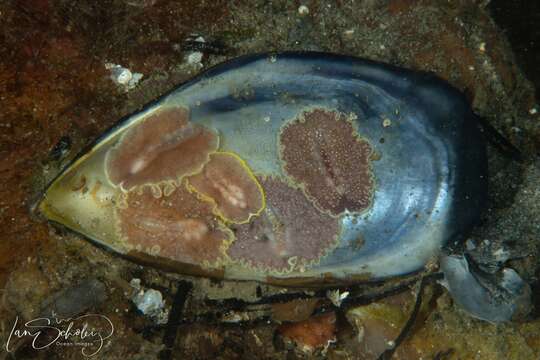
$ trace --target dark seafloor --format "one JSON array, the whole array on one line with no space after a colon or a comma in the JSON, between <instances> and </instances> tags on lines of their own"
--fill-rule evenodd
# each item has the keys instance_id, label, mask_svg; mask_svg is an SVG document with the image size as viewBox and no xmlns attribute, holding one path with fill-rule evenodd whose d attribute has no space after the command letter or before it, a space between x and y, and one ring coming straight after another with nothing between
<instances>
[{"instance_id":1,"label":"dark seafloor","mask_svg":"<svg viewBox=\"0 0 540 360\"><path fill-rule=\"evenodd\" d=\"M476 248L493 253L504 250L511 255L506 265L514 268L532 285L536 308L526 320L503 324L492 324L471 318L454 305L448 293L435 283L428 284L417 321L393 359L540 359L539 261L540 243L540 110L533 86L519 66L538 84L538 46L525 24L535 24L538 8L534 1L422 1L402 0L268 1L68 0L5 0L0 2L0 323L1 359L82 359L81 346L53 345L36 351L29 340L11 339L8 353L6 344L15 320L26 321L49 315L54 303L73 316L87 313L102 314L111 320L115 330L94 359L293 359L298 358L371 359L381 346L380 339L394 340L414 303L413 289L375 304L345 310L331 307L328 300L307 300L272 306L262 305L248 312L222 310L211 300L229 298L253 301L286 290L250 283L223 283L202 279L193 279L140 266L29 215L32 203L61 166L114 122L211 65L246 53L287 50L320 50L359 56L438 74L466 93L477 113L483 116L524 153L522 165L489 147L490 203L482 222L472 235ZM176 333L164 324L181 279L193 281L193 290L186 300L184 320ZM160 291L166 303L160 314L144 315L135 307L132 294L150 289ZM105 64L118 64L144 76L131 90L114 83ZM323 306L330 311L307 319L317 306ZM493 21L491 11L505 30ZM283 325L288 320L307 321ZM199 63L197 50L204 55Z\"/></svg>"}]
</instances>

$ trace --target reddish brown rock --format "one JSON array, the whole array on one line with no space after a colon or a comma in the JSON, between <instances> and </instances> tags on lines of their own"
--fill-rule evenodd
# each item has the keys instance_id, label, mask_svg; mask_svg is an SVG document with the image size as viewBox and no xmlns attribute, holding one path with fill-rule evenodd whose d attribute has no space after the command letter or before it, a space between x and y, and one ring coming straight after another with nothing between
<instances>
[{"instance_id":1,"label":"reddish brown rock","mask_svg":"<svg viewBox=\"0 0 540 360\"><path fill-rule=\"evenodd\" d=\"M330 313L319 314L301 322L285 324L281 325L278 330L283 337L294 341L303 351L312 351L318 348L323 348L332 342L336 340L336 317L334 312L328 312Z\"/></svg>"},{"instance_id":2,"label":"reddish brown rock","mask_svg":"<svg viewBox=\"0 0 540 360\"><path fill-rule=\"evenodd\" d=\"M303 187L307 196L311 199L318 208L333 215L338 215L346 210L359 212L368 208L371 204L375 185L370 165L370 158L373 151L368 141L360 137L354 128L350 116L339 112L322 109L315 109L304 113L294 120L283 127L280 137L281 155L284 170L295 182Z\"/></svg>"},{"instance_id":3,"label":"reddish brown rock","mask_svg":"<svg viewBox=\"0 0 540 360\"><path fill-rule=\"evenodd\" d=\"M265 201L263 191L260 185L255 178L246 164L237 155L230 153L214 153L210 155L210 160L201 172L188 178L189 183L196 191L212 201L216 204L215 212L226 221L236 223L240 223L247 222L251 216L260 213L264 207Z\"/></svg>"},{"instance_id":4,"label":"reddish brown rock","mask_svg":"<svg viewBox=\"0 0 540 360\"><path fill-rule=\"evenodd\" d=\"M188 110L181 108L173 108L158 111L127 131L109 152L106 158L106 168L110 181L128 191L137 186L166 181L176 181L186 175L190 175L199 171L208 160L209 154L217 149L218 143L218 137L213 131L196 124L190 123Z\"/></svg>"},{"instance_id":5,"label":"reddish brown rock","mask_svg":"<svg viewBox=\"0 0 540 360\"><path fill-rule=\"evenodd\" d=\"M260 180L266 196L266 206L261 215L255 217L248 223L235 226L236 239L228 251L228 255L234 260L239 261L256 268L283 272L306 267L320 259L324 254L336 245L339 232L339 224L337 220L317 210L305 196L301 190L293 188L282 180L275 178L265 178Z\"/></svg>"},{"instance_id":6,"label":"reddish brown rock","mask_svg":"<svg viewBox=\"0 0 540 360\"><path fill-rule=\"evenodd\" d=\"M118 230L121 236L128 245L140 251L184 263L199 265L214 265L222 258L224 250L230 239L230 231L225 228L212 213L212 203L200 200L196 194L187 190L184 183L169 194L156 198L150 186L145 186L134 191L128 192L127 203L118 208Z\"/></svg>"}]
</instances>

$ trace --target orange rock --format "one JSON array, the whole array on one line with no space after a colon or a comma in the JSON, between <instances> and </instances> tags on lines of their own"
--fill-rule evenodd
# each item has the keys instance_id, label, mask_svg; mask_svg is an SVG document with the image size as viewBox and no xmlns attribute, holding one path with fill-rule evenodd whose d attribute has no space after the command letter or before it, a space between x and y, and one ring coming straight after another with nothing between
<instances>
[{"instance_id":1,"label":"orange rock","mask_svg":"<svg viewBox=\"0 0 540 360\"><path fill-rule=\"evenodd\" d=\"M282 335L284 337L293 341L305 351L312 351L318 348L323 348L336 340L336 317L334 312L327 313L321 314L312 317L307 320L295 323L284 324L280 326L278 330Z\"/></svg>"}]
</instances>

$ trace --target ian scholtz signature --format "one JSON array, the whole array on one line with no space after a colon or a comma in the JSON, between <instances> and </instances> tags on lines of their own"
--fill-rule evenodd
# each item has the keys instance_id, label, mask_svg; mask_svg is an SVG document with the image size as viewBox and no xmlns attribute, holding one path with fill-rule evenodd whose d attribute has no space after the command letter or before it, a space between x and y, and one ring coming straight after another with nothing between
<instances>
[{"instance_id":1,"label":"ian scholtz signature","mask_svg":"<svg viewBox=\"0 0 540 360\"><path fill-rule=\"evenodd\" d=\"M53 312L52 317L41 317L22 323L16 318L6 343L5 347L8 352L14 351L11 346L15 339L31 338L31 344L32 348L38 350L47 348L54 345L59 346L82 346L81 352L84 356L90 357L98 353L102 348L105 341L113 335L114 331L114 326L108 317L98 314L87 314L72 318L62 318Z\"/></svg>"}]
</instances>

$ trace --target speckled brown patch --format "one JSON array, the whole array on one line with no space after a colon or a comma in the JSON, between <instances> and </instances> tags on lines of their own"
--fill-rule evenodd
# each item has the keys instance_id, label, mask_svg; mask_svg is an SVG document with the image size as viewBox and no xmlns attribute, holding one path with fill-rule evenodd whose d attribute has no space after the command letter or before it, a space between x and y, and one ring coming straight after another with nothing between
<instances>
[{"instance_id":1,"label":"speckled brown patch","mask_svg":"<svg viewBox=\"0 0 540 360\"><path fill-rule=\"evenodd\" d=\"M216 206L216 213L225 220L236 223L240 223L248 221L251 216L259 213L264 207L265 202L262 188L257 181L246 164L237 155L230 153L214 153L210 155L210 160L201 172L188 178L189 184L199 193L215 202Z\"/></svg>"},{"instance_id":2,"label":"speckled brown patch","mask_svg":"<svg viewBox=\"0 0 540 360\"><path fill-rule=\"evenodd\" d=\"M229 249L228 254L232 259L243 263L248 266L264 270L283 272L299 270L319 261L321 257L336 245L339 232L339 224L337 220L317 210L305 196L301 190L292 187L282 180L275 178L259 179L266 195L267 202L264 211L258 216L254 217L249 223L238 225L234 228L236 239Z\"/></svg>"},{"instance_id":3,"label":"speckled brown patch","mask_svg":"<svg viewBox=\"0 0 540 360\"><path fill-rule=\"evenodd\" d=\"M212 203L200 200L195 193L188 191L184 181L180 186L167 195L158 198L153 194L150 186L140 187L128 193L127 204L117 210L118 217L117 221L118 231L128 246L147 253L185 263L201 265L202 264L210 265L215 264L222 258L223 252L232 235L219 221L212 213Z\"/></svg>"},{"instance_id":4,"label":"speckled brown patch","mask_svg":"<svg viewBox=\"0 0 540 360\"><path fill-rule=\"evenodd\" d=\"M286 174L304 188L306 194L318 208L333 215L339 215L346 210L359 212L370 207L375 186L370 164L370 158L373 151L368 141L361 137L353 127L351 119L352 115L321 109L315 109L303 113L297 118L284 126L280 138L280 154Z\"/></svg>"},{"instance_id":5,"label":"speckled brown patch","mask_svg":"<svg viewBox=\"0 0 540 360\"><path fill-rule=\"evenodd\" d=\"M181 108L173 108L159 111L127 131L106 156L106 170L111 182L126 190L130 190L137 186L171 180L177 180L183 176L198 172L208 160L208 155L218 148L218 137L213 131L196 124L190 123L188 110Z\"/></svg>"}]
</instances>

